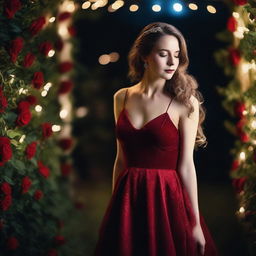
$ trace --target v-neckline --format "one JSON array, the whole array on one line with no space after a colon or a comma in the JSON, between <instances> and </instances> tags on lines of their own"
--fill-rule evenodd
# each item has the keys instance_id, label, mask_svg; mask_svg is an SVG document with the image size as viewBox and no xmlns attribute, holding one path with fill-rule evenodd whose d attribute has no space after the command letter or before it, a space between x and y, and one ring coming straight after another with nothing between
<instances>
[{"instance_id":1,"label":"v-neckline","mask_svg":"<svg viewBox=\"0 0 256 256\"><path fill-rule=\"evenodd\" d=\"M178 132L178 130L176 126L175 126L168 113L169 112L165 112L161 114L160 114L147 122L140 128L136 128L132 123L130 120L129 113L126 108L124 108L120 111L123 112L125 112L126 116L127 119L129 123L133 129L138 131L142 130L147 127L150 123L163 116L166 115L177 132ZM121 112L119 115L120 117Z\"/></svg>"}]
</instances>

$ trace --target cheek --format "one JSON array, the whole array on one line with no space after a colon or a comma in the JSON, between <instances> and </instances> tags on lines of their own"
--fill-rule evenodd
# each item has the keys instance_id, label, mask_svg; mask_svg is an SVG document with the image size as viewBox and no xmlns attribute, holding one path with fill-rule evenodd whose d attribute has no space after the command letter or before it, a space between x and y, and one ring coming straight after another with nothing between
<instances>
[{"instance_id":1,"label":"cheek","mask_svg":"<svg viewBox=\"0 0 256 256\"><path fill-rule=\"evenodd\" d=\"M166 60L163 58L155 56L155 57L152 58L152 65L154 65L156 67L161 67L165 66Z\"/></svg>"}]
</instances>

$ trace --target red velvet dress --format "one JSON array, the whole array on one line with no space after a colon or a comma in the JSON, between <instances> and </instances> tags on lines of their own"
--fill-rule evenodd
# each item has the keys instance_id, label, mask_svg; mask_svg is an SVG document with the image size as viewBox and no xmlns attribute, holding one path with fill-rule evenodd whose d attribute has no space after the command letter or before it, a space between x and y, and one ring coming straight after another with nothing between
<instances>
[{"instance_id":1,"label":"red velvet dress","mask_svg":"<svg viewBox=\"0 0 256 256\"><path fill-rule=\"evenodd\" d=\"M129 114L125 108L126 95L125 94L124 106L118 118L116 126L116 135L120 142L125 156L126 166L124 170L120 173L116 181L116 185L102 221L99 231L99 237L94 252L94 256L198 256L197 251L196 244L192 236L192 229L195 224L195 218L188 194L183 185L176 169L179 155L179 132L171 120L167 111L170 105L171 101L168 106L166 112L158 116L151 120L139 129L135 128L130 121ZM200 221L206 242L205 249L205 256L214 256L218 255L215 244L201 214L200 214Z\"/></svg>"}]
</instances>

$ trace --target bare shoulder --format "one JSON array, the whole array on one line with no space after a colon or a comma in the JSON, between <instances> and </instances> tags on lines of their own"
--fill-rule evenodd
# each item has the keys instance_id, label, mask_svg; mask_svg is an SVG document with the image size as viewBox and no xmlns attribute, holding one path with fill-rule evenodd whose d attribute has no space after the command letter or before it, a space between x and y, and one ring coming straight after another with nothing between
<instances>
[{"instance_id":1,"label":"bare shoulder","mask_svg":"<svg viewBox=\"0 0 256 256\"><path fill-rule=\"evenodd\" d=\"M198 112L199 108L199 102L197 98L193 95L191 95L190 99L190 103L191 103L194 109L194 110L195 111L190 114L194 115ZM189 110L188 109L185 105L181 104L179 104L179 110L180 116L187 117L188 115Z\"/></svg>"},{"instance_id":2,"label":"bare shoulder","mask_svg":"<svg viewBox=\"0 0 256 256\"><path fill-rule=\"evenodd\" d=\"M113 97L114 101L114 105L115 105L117 109L121 108L122 105L124 101L126 90L130 87L125 87L120 89L119 89L114 93Z\"/></svg>"}]
</instances>

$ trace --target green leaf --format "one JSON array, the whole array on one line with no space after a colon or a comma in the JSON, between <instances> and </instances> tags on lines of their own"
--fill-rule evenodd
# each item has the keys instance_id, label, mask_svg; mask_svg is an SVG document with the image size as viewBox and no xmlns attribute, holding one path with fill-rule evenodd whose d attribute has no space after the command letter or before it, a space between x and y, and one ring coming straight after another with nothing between
<instances>
[{"instance_id":1,"label":"green leaf","mask_svg":"<svg viewBox=\"0 0 256 256\"><path fill-rule=\"evenodd\" d=\"M20 132L12 130L8 130L7 132L7 136L11 138L13 138L17 136L21 136L22 134Z\"/></svg>"},{"instance_id":2,"label":"green leaf","mask_svg":"<svg viewBox=\"0 0 256 256\"><path fill-rule=\"evenodd\" d=\"M13 185L16 183L9 177L5 175L3 175L2 178L7 182Z\"/></svg>"},{"instance_id":3,"label":"green leaf","mask_svg":"<svg viewBox=\"0 0 256 256\"><path fill-rule=\"evenodd\" d=\"M10 163L12 164L12 166L18 170L19 170L20 175L21 174L25 174L24 169L25 171L25 166L23 162L17 159L13 159Z\"/></svg>"}]
</instances>

